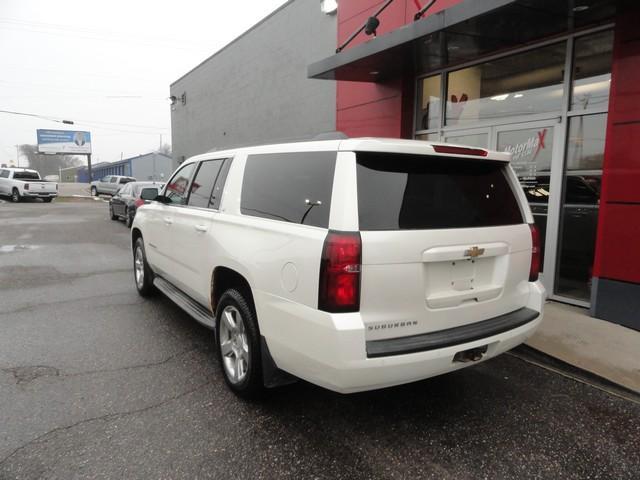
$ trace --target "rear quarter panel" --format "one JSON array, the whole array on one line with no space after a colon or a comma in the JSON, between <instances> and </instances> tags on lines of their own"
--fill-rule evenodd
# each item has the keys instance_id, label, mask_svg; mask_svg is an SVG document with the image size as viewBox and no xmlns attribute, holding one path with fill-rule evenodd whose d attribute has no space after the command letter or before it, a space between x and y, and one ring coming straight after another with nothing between
<instances>
[{"instance_id":1,"label":"rear quarter panel","mask_svg":"<svg viewBox=\"0 0 640 480\"><path fill-rule=\"evenodd\" d=\"M211 272L217 266L225 266L237 271L246 278L252 289L261 332L266 338L287 335L289 314L283 314L284 310L296 310L305 307L317 308L320 259L327 229L244 215L240 211L242 183L247 154L241 153L236 156L228 175L220 211L213 220L209 247Z\"/></svg>"}]
</instances>

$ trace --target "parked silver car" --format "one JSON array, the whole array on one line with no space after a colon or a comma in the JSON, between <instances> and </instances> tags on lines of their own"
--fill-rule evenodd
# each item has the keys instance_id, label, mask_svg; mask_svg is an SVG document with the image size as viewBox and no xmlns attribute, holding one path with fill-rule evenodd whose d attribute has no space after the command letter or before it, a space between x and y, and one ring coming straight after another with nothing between
<instances>
[{"instance_id":1,"label":"parked silver car","mask_svg":"<svg viewBox=\"0 0 640 480\"><path fill-rule=\"evenodd\" d=\"M90 188L92 196L96 196L101 194L105 194L113 196L124 184L136 181L135 177L111 175L112 176L106 176L96 181L91 182L91 186Z\"/></svg>"}]
</instances>

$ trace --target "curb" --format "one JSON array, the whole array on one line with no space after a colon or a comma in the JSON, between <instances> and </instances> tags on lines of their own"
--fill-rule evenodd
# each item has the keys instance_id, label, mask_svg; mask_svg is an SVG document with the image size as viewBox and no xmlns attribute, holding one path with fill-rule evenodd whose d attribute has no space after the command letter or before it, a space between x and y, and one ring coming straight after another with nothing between
<instances>
[{"instance_id":1,"label":"curb","mask_svg":"<svg viewBox=\"0 0 640 480\"><path fill-rule=\"evenodd\" d=\"M563 361L525 344L522 344L507 353L521 360L537 366L541 368L545 368L563 375L576 381L581 382L632 402L640 404L640 393L625 386L616 383L606 378Z\"/></svg>"}]
</instances>

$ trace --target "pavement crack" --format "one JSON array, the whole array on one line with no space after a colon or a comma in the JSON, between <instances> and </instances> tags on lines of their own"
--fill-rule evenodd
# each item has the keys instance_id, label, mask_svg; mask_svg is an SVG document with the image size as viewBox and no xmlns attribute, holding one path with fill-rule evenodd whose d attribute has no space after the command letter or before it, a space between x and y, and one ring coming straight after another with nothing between
<instances>
[{"instance_id":1,"label":"pavement crack","mask_svg":"<svg viewBox=\"0 0 640 480\"><path fill-rule=\"evenodd\" d=\"M16 384L28 383L42 376L60 376L60 372L57 368L48 366L38 365L31 366L22 366L0 369L1 371L12 374L16 380Z\"/></svg>"},{"instance_id":2,"label":"pavement crack","mask_svg":"<svg viewBox=\"0 0 640 480\"><path fill-rule=\"evenodd\" d=\"M119 296L124 295L130 295L130 292L123 292L121 293L116 293L101 295L94 295L83 297L61 300L54 301L52 302L40 303L36 305L29 305L22 307L17 308L12 310L0 312L0 316L12 314L37 309L54 305L67 304L89 300L97 299L101 299ZM144 301L141 301L140 304L144 303Z\"/></svg>"},{"instance_id":3,"label":"pavement crack","mask_svg":"<svg viewBox=\"0 0 640 480\"><path fill-rule=\"evenodd\" d=\"M191 348L171 355L164 359L156 362L120 367L112 369L100 369L66 374L60 375L64 377L72 377L90 375L95 374L108 373L138 369L154 367L165 364L176 358L183 356L198 350L198 348Z\"/></svg>"},{"instance_id":4,"label":"pavement crack","mask_svg":"<svg viewBox=\"0 0 640 480\"><path fill-rule=\"evenodd\" d=\"M54 428L23 444L15 449L8 455L0 461L0 468L4 466L6 462L18 453L32 445L46 440L47 437L55 433L67 431L84 424L96 421L110 421L132 415L140 414L162 406L191 394L211 383L209 380L189 390L149 406L124 412L118 412L84 419L66 426Z\"/></svg>"},{"instance_id":5,"label":"pavement crack","mask_svg":"<svg viewBox=\"0 0 640 480\"><path fill-rule=\"evenodd\" d=\"M198 350L198 348L192 348L174 354L156 362L127 366L110 369L101 369L70 373L63 373L57 368L49 366L36 365L30 366L23 366L0 368L0 371L12 374L16 380L17 384L28 383L40 377L49 376L54 376L64 378L84 376L97 374L118 372L159 366L168 363L177 358L188 354Z\"/></svg>"}]
</instances>

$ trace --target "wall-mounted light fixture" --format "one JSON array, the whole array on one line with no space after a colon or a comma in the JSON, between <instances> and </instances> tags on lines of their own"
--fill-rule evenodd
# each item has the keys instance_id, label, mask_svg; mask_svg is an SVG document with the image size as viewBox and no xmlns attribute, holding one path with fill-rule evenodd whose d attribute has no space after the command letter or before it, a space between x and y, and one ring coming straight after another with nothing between
<instances>
[{"instance_id":1,"label":"wall-mounted light fixture","mask_svg":"<svg viewBox=\"0 0 640 480\"><path fill-rule=\"evenodd\" d=\"M172 95L167 99L172 107L176 105L179 99L181 101L182 105L186 105L186 92L183 92L181 96L179 97Z\"/></svg>"},{"instance_id":2,"label":"wall-mounted light fixture","mask_svg":"<svg viewBox=\"0 0 640 480\"><path fill-rule=\"evenodd\" d=\"M326 14L329 15L334 14L337 12L338 6L337 0L322 0L320 1L321 7L321 11Z\"/></svg>"}]
</instances>

